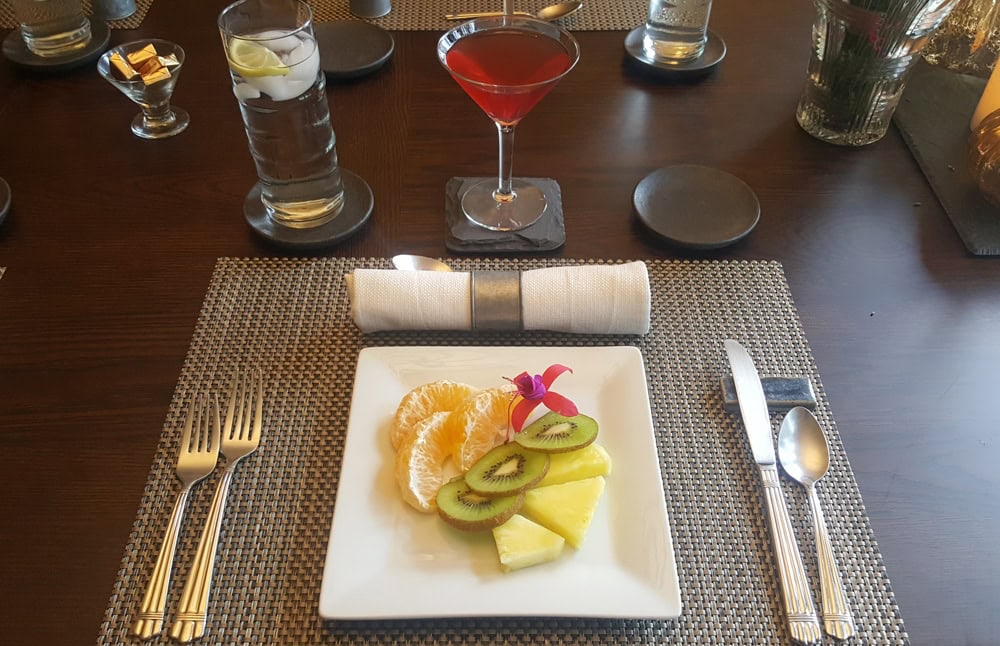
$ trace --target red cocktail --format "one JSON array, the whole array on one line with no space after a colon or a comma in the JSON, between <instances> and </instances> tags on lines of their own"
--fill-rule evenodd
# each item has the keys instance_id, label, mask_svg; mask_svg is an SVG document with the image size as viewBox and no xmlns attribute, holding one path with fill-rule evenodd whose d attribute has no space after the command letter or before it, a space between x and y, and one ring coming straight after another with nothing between
<instances>
[{"instance_id":1,"label":"red cocktail","mask_svg":"<svg viewBox=\"0 0 1000 646\"><path fill-rule=\"evenodd\" d=\"M473 185L462 198L463 211L470 220L489 229L506 231L521 229L531 225L543 215L547 207L545 195L539 188L523 180L513 180L511 176L512 143L515 126L555 85L579 60L579 46L569 32L557 26L529 18L504 16L473 20L451 30L441 37L437 48L439 59L455 80L497 125L500 145L500 167L498 181L489 180Z\"/></svg>"}]
</instances>

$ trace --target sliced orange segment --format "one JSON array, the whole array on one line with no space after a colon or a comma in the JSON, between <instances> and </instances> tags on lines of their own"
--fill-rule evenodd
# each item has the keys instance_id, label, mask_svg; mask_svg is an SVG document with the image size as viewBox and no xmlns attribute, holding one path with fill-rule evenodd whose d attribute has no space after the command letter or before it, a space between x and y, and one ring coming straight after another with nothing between
<instances>
[{"instance_id":1,"label":"sliced orange segment","mask_svg":"<svg viewBox=\"0 0 1000 646\"><path fill-rule=\"evenodd\" d=\"M416 424L435 413L452 411L466 399L479 392L479 389L467 384L445 380L441 380L421 385L407 393L401 401L395 414L390 437L393 447L399 449L405 438L412 437Z\"/></svg>"},{"instance_id":2,"label":"sliced orange segment","mask_svg":"<svg viewBox=\"0 0 1000 646\"><path fill-rule=\"evenodd\" d=\"M396 454L395 473L402 497L409 504L419 511L430 512L436 510L436 495L444 480L443 465L451 453L451 449L445 429L445 424L449 416L449 412L437 412L418 422L413 428L413 432L404 438Z\"/></svg>"},{"instance_id":3,"label":"sliced orange segment","mask_svg":"<svg viewBox=\"0 0 1000 646\"><path fill-rule=\"evenodd\" d=\"M451 456L454 463L462 472L466 471L483 455L506 439L508 427L508 411L510 403L516 392L514 385L487 389L463 401L448 417L446 432L451 449Z\"/></svg>"}]
</instances>

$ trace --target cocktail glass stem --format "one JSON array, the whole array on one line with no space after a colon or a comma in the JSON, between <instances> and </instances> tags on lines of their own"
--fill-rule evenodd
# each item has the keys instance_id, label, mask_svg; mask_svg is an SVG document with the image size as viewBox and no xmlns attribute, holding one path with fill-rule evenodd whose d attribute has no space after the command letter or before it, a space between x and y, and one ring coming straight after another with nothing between
<instances>
[{"instance_id":1,"label":"cocktail glass stem","mask_svg":"<svg viewBox=\"0 0 1000 646\"><path fill-rule=\"evenodd\" d=\"M143 114L143 122L146 127L155 129L169 127L175 122L176 118L170 107L169 102L161 105L141 105Z\"/></svg>"},{"instance_id":2,"label":"cocktail glass stem","mask_svg":"<svg viewBox=\"0 0 1000 646\"><path fill-rule=\"evenodd\" d=\"M502 203L512 202L516 197L512 184L512 166L515 125L505 125L497 122L499 146L499 167L498 186L494 194L496 201Z\"/></svg>"}]
</instances>

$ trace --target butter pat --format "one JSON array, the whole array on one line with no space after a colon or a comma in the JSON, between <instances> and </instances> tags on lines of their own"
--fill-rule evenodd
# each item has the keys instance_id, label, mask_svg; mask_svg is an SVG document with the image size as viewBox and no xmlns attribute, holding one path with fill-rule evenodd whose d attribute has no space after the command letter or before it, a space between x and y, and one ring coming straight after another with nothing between
<instances>
[{"instance_id":1,"label":"butter pat","mask_svg":"<svg viewBox=\"0 0 1000 646\"><path fill-rule=\"evenodd\" d=\"M129 62L134 68L140 68L144 63L150 59L156 59L158 55L153 45L150 44L141 49L130 53L126 56Z\"/></svg>"},{"instance_id":2,"label":"butter pat","mask_svg":"<svg viewBox=\"0 0 1000 646\"><path fill-rule=\"evenodd\" d=\"M139 74L125 59L119 52L114 52L109 56L109 61L121 77L125 80L132 80Z\"/></svg>"}]
</instances>

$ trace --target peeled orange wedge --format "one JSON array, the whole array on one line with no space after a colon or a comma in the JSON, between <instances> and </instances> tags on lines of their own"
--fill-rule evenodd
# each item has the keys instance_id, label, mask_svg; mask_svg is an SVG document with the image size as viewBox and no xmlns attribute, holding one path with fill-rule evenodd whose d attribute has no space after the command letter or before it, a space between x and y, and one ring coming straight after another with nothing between
<instances>
[{"instance_id":1,"label":"peeled orange wedge","mask_svg":"<svg viewBox=\"0 0 1000 646\"><path fill-rule=\"evenodd\" d=\"M436 509L436 496L444 480L443 465L450 455L451 449L444 431L444 426L449 416L449 412L440 412L432 414L414 425L412 434L407 436L400 445L396 454L395 473L402 499L419 511L428 512Z\"/></svg>"},{"instance_id":2,"label":"peeled orange wedge","mask_svg":"<svg viewBox=\"0 0 1000 646\"><path fill-rule=\"evenodd\" d=\"M445 380L424 384L413 389L404 396L395 413L390 438L394 448L399 449L405 439L413 435L417 424L434 413L451 411L458 407L464 400L479 392L479 389L467 384Z\"/></svg>"},{"instance_id":3,"label":"peeled orange wedge","mask_svg":"<svg viewBox=\"0 0 1000 646\"><path fill-rule=\"evenodd\" d=\"M452 411L446 422L446 430L451 449L451 457L456 467L465 473L480 457L505 440L508 428L508 409L516 390L514 385L500 387L489 388L465 400Z\"/></svg>"}]
</instances>

